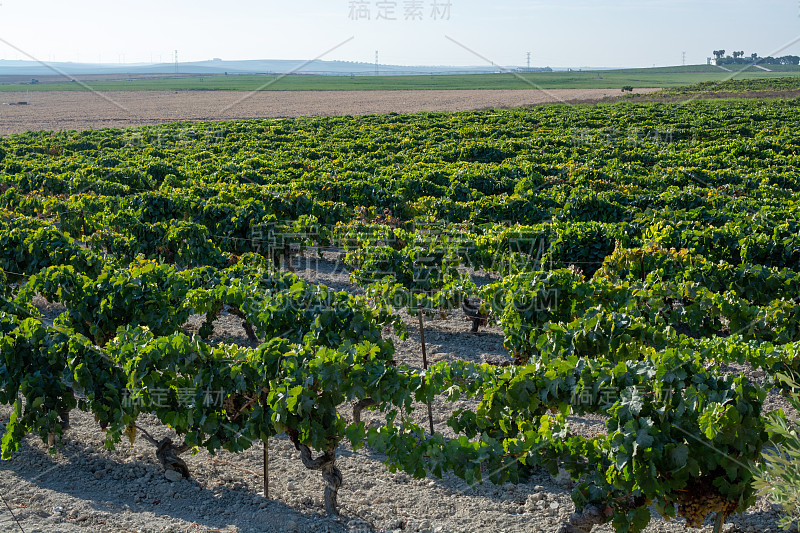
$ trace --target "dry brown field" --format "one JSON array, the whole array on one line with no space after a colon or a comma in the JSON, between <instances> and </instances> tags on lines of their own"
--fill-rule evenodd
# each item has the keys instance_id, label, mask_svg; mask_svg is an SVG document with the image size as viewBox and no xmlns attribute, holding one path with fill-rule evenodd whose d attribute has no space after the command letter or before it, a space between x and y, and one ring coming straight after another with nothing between
<instances>
[{"instance_id":1,"label":"dry brown field","mask_svg":"<svg viewBox=\"0 0 800 533\"><path fill-rule=\"evenodd\" d=\"M267 91L250 93L239 91L191 91L169 92L143 91L97 93L87 92L31 92L29 105L0 105L0 135L45 130L58 131L132 127L180 121L213 121L283 117L359 115L429 111L453 112L481 109L531 106L552 103L592 103L620 96L620 89L573 89L533 90L435 90L413 91ZM2 93L0 97L0 104L15 103L26 98L20 93ZM640 93L657 91L660 89L636 89Z\"/></svg>"}]
</instances>

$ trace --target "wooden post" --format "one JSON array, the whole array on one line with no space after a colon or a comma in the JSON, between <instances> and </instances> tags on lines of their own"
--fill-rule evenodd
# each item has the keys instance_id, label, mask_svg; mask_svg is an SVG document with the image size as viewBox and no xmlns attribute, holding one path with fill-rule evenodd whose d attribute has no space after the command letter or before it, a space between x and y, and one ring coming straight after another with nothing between
<instances>
[{"instance_id":1,"label":"wooden post","mask_svg":"<svg viewBox=\"0 0 800 533\"><path fill-rule=\"evenodd\" d=\"M640 260L641 280L643 283L647 280L646 279L644 268L644 258L645 252L643 249L641 255Z\"/></svg>"},{"instance_id":2,"label":"wooden post","mask_svg":"<svg viewBox=\"0 0 800 533\"><path fill-rule=\"evenodd\" d=\"M425 370L427 371L428 367L426 347L424 332L424 327L422 306L418 304L418 313L420 329L420 335L422 350L423 365ZM434 428L432 416L432 407L430 402L427 402L427 406L429 421L430 431L432 436L434 433Z\"/></svg>"},{"instance_id":3,"label":"wooden post","mask_svg":"<svg viewBox=\"0 0 800 533\"><path fill-rule=\"evenodd\" d=\"M87 231L86 230L86 226L84 212L82 208L81 213L81 218L82 232L82 236L86 236Z\"/></svg>"},{"instance_id":4,"label":"wooden post","mask_svg":"<svg viewBox=\"0 0 800 533\"><path fill-rule=\"evenodd\" d=\"M717 512L715 524L713 531L713 533L722 533L722 529L724 524L725 518L724 514L720 512Z\"/></svg>"},{"instance_id":5,"label":"wooden post","mask_svg":"<svg viewBox=\"0 0 800 533\"><path fill-rule=\"evenodd\" d=\"M269 500L269 439L264 439L264 497Z\"/></svg>"}]
</instances>

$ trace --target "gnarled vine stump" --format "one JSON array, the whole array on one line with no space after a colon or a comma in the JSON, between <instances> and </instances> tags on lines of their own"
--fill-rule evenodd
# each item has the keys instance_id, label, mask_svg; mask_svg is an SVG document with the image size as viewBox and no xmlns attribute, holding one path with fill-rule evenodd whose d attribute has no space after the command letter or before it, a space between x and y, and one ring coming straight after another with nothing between
<instances>
[{"instance_id":1,"label":"gnarled vine stump","mask_svg":"<svg viewBox=\"0 0 800 533\"><path fill-rule=\"evenodd\" d=\"M339 489L343 481L342 474L335 464L335 450L329 450L319 457L315 459L312 457L312 453L309 447L300 443L295 438L291 438L297 450L300 451L300 456L303 463L308 469L321 471L323 479L326 483L324 494L324 500L326 512L330 516L339 516L337 498Z\"/></svg>"}]
</instances>

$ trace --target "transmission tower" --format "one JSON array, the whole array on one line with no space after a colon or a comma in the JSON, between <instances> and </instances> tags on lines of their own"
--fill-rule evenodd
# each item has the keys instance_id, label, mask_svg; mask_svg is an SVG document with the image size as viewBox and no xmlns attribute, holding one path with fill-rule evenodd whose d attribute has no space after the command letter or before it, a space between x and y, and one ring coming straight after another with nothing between
<instances>
[{"instance_id":1,"label":"transmission tower","mask_svg":"<svg viewBox=\"0 0 800 533\"><path fill-rule=\"evenodd\" d=\"M682 52L682 65L685 66L686 64L686 51Z\"/></svg>"},{"instance_id":2,"label":"transmission tower","mask_svg":"<svg viewBox=\"0 0 800 533\"><path fill-rule=\"evenodd\" d=\"M527 52L527 69L530 70L531 66L531 52Z\"/></svg>"},{"instance_id":3,"label":"transmission tower","mask_svg":"<svg viewBox=\"0 0 800 533\"><path fill-rule=\"evenodd\" d=\"M178 50L175 50L174 53L174 67L175 73L178 73L179 71L178 54Z\"/></svg>"},{"instance_id":4,"label":"transmission tower","mask_svg":"<svg viewBox=\"0 0 800 533\"><path fill-rule=\"evenodd\" d=\"M375 76L378 76L379 74L379 51L376 50L375 55Z\"/></svg>"}]
</instances>

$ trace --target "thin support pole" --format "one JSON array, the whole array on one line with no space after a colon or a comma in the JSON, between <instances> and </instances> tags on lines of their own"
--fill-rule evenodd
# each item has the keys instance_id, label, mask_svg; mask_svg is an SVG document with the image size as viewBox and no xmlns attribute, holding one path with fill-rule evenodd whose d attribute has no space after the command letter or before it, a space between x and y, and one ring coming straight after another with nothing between
<instances>
[{"instance_id":1,"label":"thin support pole","mask_svg":"<svg viewBox=\"0 0 800 533\"><path fill-rule=\"evenodd\" d=\"M724 513L720 512L717 512L715 525L713 531L713 533L722 533L723 527L725 521L725 517Z\"/></svg>"},{"instance_id":2,"label":"thin support pole","mask_svg":"<svg viewBox=\"0 0 800 533\"><path fill-rule=\"evenodd\" d=\"M269 439L264 439L264 497L269 499Z\"/></svg>"},{"instance_id":3,"label":"thin support pole","mask_svg":"<svg viewBox=\"0 0 800 533\"><path fill-rule=\"evenodd\" d=\"M424 327L422 306L418 304L418 313L420 329L420 335L422 350L423 366L426 371L428 370L428 366L426 346L424 331ZM433 436L434 430L431 402L429 400L427 404L430 432Z\"/></svg>"}]
</instances>

